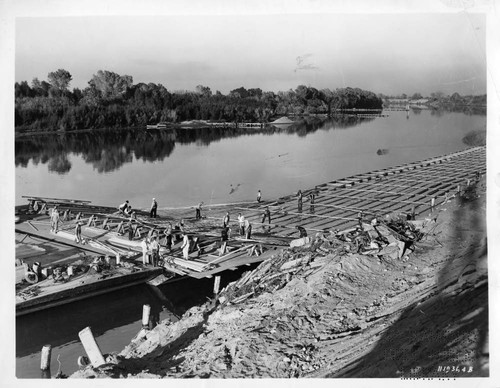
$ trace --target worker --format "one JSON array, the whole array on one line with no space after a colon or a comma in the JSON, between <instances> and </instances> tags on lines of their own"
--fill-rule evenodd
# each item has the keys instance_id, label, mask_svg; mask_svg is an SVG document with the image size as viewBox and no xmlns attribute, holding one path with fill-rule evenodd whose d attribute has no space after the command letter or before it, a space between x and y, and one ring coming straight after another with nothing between
<instances>
[{"instance_id":1,"label":"worker","mask_svg":"<svg viewBox=\"0 0 500 388\"><path fill-rule=\"evenodd\" d=\"M201 202L200 202L196 208L196 219L200 219L202 218L201 213L202 204L203 205L205 203Z\"/></svg>"},{"instance_id":2,"label":"worker","mask_svg":"<svg viewBox=\"0 0 500 388\"><path fill-rule=\"evenodd\" d=\"M301 226L296 226L297 230L298 228L299 234L299 238L302 238L307 237L307 233L305 229Z\"/></svg>"},{"instance_id":3,"label":"worker","mask_svg":"<svg viewBox=\"0 0 500 388\"><path fill-rule=\"evenodd\" d=\"M171 251L172 243L172 225L169 223L167 227L164 232L165 238L164 243L169 251Z\"/></svg>"},{"instance_id":4,"label":"worker","mask_svg":"<svg viewBox=\"0 0 500 388\"><path fill-rule=\"evenodd\" d=\"M179 223L176 223L174 226L173 230L173 234L175 242L176 243L177 243L182 240L182 235L183 231L182 231L180 226Z\"/></svg>"},{"instance_id":5,"label":"worker","mask_svg":"<svg viewBox=\"0 0 500 388\"><path fill-rule=\"evenodd\" d=\"M360 211L358 214L358 226L361 231L363 231L364 230L363 225L363 219L364 215L363 211Z\"/></svg>"},{"instance_id":6,"label":"worker","mask_svg":"<svg viewBox=\"0 0 500 388\"><path fill-rule=\"evenodd\" d=\"M257 202L260 203L262 198L261 191L262 190L258 190L257 197Z\"/></svg>"},{"instance_id":7,"label":"worker","mask_svg":"<svg viewBox=\"0 0 500 388\"><path fill-rule=\"evenodd\" d=\"M303 211L302 210L303 198L302 193L300 189L297 194L297 201L298 211L299 213Z\"/></svg>"},{"instance_id":8,"label":"worker","mask_svg":"<svg viewBox=\"0 0 500 388\"><path fill-rule=\"evenodd\" d=\"M227 212L223 219L223 227L227 227L229 226L230 218L229 212Z\"/></svg>"},{"instance_id":9,"label":"worker","mask_svg":"<svg viewBox=\"0 0 500 388\"><path fill-rule=\"evenodd\" d=\"M149 256L150 250L147 238L145 236L142 242L141 241L141 246L143 254L143 265L147 265L149 262Z\"/></svg>"},{"instance_id":10,"label":"worker","mask_svg":"<svg viewBox=\"0 0 500 388\"><path fill-rule=\"evenodd\" d=\"M245 221L245 228L244 226L245 232L245 238L247 239L251 239L251 236L252 226L248 220L247 218Z\"/></svg>"},{"instance_id":11,"label":"worker","mask_svg":"<svg viewBox=\"0 0 500 388\"><path fill-rule=\"evenodd\" d=\"M311 192L309 195L310 203L312 206L315 202L315 192Z\"/></svg>"},{"instance_id":12,"label":"worker","mask_svg":"<svg viewBox=\"0 0 500 388\"><path fill-rule=\"evenodd\" d=\"M153 197L150 212L150 217L152 218L156 218L157 216L157 209L158 205L156 199L154 198Z\"/></svg>"},{"instance_id":13,"label":"worker","mask_svg":"<svg viewBox=\"0 0 500 388\"><path fill-rule=\"evenodd\" d=\"M431 200L431 205L430 207L431 213L434 211L435 207L435 199L436 201L435 197L432 197Z\"/></svg>"},{"instance_id":14,"label":"worker","mask_svg":"<svg viewBox=\"0 0 500 388\"><path fill-rule=\"evenodd\" d=\"M82 243L81 229L81 222L77 222L76 226L75 227L75 242L79 244Z\"/></svg>"},{"instance_id":15,"label":"worker","mask_svg":"<svg viewBox=\"0 0 500 388\"><path fill-rule=\"evenodd\" d=\"M127 199L125 202L118 207L118 209L121 213L125 214L128 209L129 205L129 201Z\"/></svg>"},{"instance_id":16,"label":"worker","mask_svg":"<svg viewBox=\"0 0 500 388\"><path fill-rule=\"evenodd\" d=\"M239 228L240 236L244 236L245 234L245 218L240 212L238 215Z\"/></svg>"},{"instance_id":17,"label":"worker","mask_svg":"<svg viewBox=\"0 0 500 388\"><path fill-rule=\"evenodd\" d=\"M268 205L265 210L263 215L262 222L263 224L265 221L267 217L268 221L269 225L271 222L271 215Z\"/></svg>"},{"instance_id":18,"label":"worker","mask_svg":"<svg viewBox=\"0 0 500 388\"><path fill-rule=\"evenodd\" d=\"M134 219L130 218L128 224L127 223L128 229L128 238L130 241L133 240L134 235L134 231L133 220Z\"/></svg>"},{"instance_id":19,"label":"worker","mask_svg":"<svg viewBox=\"0 0 500 388\"><path fill-rule=\"evenodd\" d=\"M310 213L314 214L315 210L314 204L315 202L315 192L311 192L309 195L310 203Z\"/></svg>"},{"instance_id":20,"label":"worker","mask_svg":"<svg viewBox=\"0 0 500 388\"><path fill-rule=\"evenodd\" d=\"M52 211L51 218L51 231L54 231L52 232L56 233L58 232L58 228L59 218L60 220L59 212L56 205Z\"/></svg>"},{"instance_id":21,"label":"worker","mask_svg":"<svg viewBox=\"0 0 500 388\"><path fill-rule=\"evenodd\" d=\"M225 252L228 239L229 239L230 233L231 232L229 227L227 226L223 226L221 232L221 246L220 255L223 255Z\"/></svg>"},{"instance_id":22,"label":"worker","mask_svg":"<svg viewBox=\"0 0 500 388\"><path fill-rule=\"evenodd\" d=\"M189 260L189 250L190 244L188 235L184 231L183 236L183 243L181 247L183 254L183 256L185 260Z\"/></svg>"},{"instance_id":23,"label":"worker","mask_svg":"<svg viewBox=\"0 0 500 388\"><path fill-rule=\"evenodd\" d=\"M133 216L134 213L136 213L132 211L131 205L127 205L129 206L125 209L124 214L124 215L129 216Z\"/></svg>"},{"instance_id":24,"label":"worker","mask_svg":"<svg viewBox=\"0 0 500 388\"><path fill-rule=\"evenodd\" d=\"M152 262L153 267L156 267L158 263L159 257L159 245L156 236L153 236L152 241L150 245L151 252Z\"/></svg>"}]
</instances>

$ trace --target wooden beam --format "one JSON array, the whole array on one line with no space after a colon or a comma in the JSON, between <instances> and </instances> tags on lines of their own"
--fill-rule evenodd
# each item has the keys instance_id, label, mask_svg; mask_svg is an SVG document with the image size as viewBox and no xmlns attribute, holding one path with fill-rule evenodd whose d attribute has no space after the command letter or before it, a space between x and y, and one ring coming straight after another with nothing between
<instances>
[{"instance_id":1,"label":"wooden beam","mask_svg":"<svg viewBox=\"0 0 500 388\"><path fill-rule=\"evenodd\" d=\"M38 200L48 202L46 201L59 202L74 204L73 203L83 204L87 204L91 203L91 201L85 200L69 199L53 198L47 197L27 196L22 196L22 198L25 198L29 200Z\"/></svg>"}]
</instances>

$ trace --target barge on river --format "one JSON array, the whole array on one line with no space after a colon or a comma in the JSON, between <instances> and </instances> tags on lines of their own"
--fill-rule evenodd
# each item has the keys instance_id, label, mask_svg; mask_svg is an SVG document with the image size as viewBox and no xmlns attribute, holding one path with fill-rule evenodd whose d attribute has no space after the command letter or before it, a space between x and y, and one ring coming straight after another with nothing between
<instances>
[{"instance_id":1,"label":"barge on river","mask_svg":"<svg viewBox=\"0 0 500 388\"><path fill-rule=\"evenodd\" d=\"M148 212L136 210L133 217L125 216L113 208L93 205L88 201L27 196L30 205L16 208L16 257L17 271L16 314L21 315L141 283L150 281L152 286L186 277L200 278L211 278L216 274L263 261L279 247L288 246L290 240L268 237L264 240L244 239L239 237L231 238L222 249L220 237L213 233L213 227L202 227L185 210L166 217L150 218ZM142 261L142 241L157 236L160 242L160 259L156 267ZM181 247L183 230L189 235L192 248L187 261L183 257ZM178 224L173 229L173 244L170 250L165 247L164 232L168 224ZM57 206L60 217L57 232L51 230L51 214ZM76 241L75 227L79 223L81 227L81 242Z\"/></svg>"}]
</instances>

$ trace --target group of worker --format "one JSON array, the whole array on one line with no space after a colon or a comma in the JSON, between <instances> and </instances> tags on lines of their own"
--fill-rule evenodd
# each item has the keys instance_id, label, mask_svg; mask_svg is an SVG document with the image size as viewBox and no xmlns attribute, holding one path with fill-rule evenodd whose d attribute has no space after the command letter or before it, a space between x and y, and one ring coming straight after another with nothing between
<instances>
[{"instance_id":1,"label":"group of worker","mask_svg":"<svg viewBox=\"0 0 500 388\"><path fill-rule=\"evenodd\" d=\"M151 264L155 267L158 266L160 255L160 245L158 241L158 236L152 236L151 239L145 236L142 242L141 241L141 246L143 254L143 265Z\"/></svg>"},{"instance_id":2,"label":"group of worker","mask_svg":"<svg viewBox=\"0 0 500 388\"><path fill-rule=\"evenodd\" d=\"M158 262L160 257L160 247L165 246L168 252L171 252L174 244L182 241L180 249L185 260L189 260L189 255L193 249L198 249L198 253L200 250L196 238L192 240L184 229L183 219L173 227L171 223L169 223L163 232L164 238L161 244L161 239L156 230L151 231L148 236L144 237L141 243L141 246L143 254L143 265L151 264L154 266L158 266Z\"/></svg>"},{"instance_id":3,"label":"group of worker","mask_svg":"<svg viewBox=\"0 0 500 388\"><path fill-rule=\"evenodd\" d=\"M190 239L188 235L184 230L182 219L181 222L174 227L169 223L164 232L164 236L163 244L169 252L172 250L173 240L175 238L176 242L183 241L180 247L184 259L188 260L193 247L196 248L197 242ZM144 237L141 243L144 265L151 264L157 267L160 256L160 239L155 230L148 237ZM133 221L135 215L128 200L118 207L120 213L130 217L128 224L128 236L129 240L133 240L135 232ZM251 223L240 212L237 218L239 235L247 239L251 239L252 229ZM229 211L223 218L221 233L221 254L225 253L225 249L231 233L231 229L229 228L230 218ZM158 202L153 198L150 210L150 218L157 218ZM271 225L271 213L268 206L266 207L262 216L262 224L266 221ZM201 212L204 203L200 202L196 208L195 220L203 218ZM261 189L257 191L257 201L259 204L262 200ZM81 238L81 226L77 225L78 232L74 233Z\"/></svg>"},{"instance_id":4,"label":"group of worker","mask_svg":"<svg viewBox=\"0 0 500 388\"><path fill-rule=\"evenodd\" d=\"M303 202L303 194L301 190L298 190L297 195L297 209L300 214L302 212ZM316 191L311 191L308 196L310 204L310 212L314 214L314 208L316 193L317 195Z\"/></svg>"},{"instance_id":5,"label":"group of worker","mask_svg":"<svg viewBox=\"0 0 500 388\"><path fill-rule=\"evenodd\" d=\"M120 214L127 216L133 216L135 219L135 212L133 212L132 207L127 199L125 202L118 206L118 210ZM155 198L153 198L150 208L150 218L157 218L158 216L157 214L158 204ZM201 211L204 204L203 200L196 206L195 211L196 211L195 215L195 219L201 219L202 217ZM257 201L259 204L262 200L262 195L261 190L258 190L257 195Z\"/></svg>"}]
</instances>

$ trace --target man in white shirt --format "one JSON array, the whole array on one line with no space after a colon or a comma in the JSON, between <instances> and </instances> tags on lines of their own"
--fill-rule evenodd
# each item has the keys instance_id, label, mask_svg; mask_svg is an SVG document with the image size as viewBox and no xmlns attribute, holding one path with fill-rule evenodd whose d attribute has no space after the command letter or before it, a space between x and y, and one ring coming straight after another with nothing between
<instances>
[{"instance_id":1,"label":"man in white shirt","mask_svg":"<svg viewBox=\"0 0 500 388\"><path fill-rule=\"evenodd\" d=\"M189 250L190 246L189 239L188 235L185 233L183 233L183 243L181 247L183 254L184 259L187 260L189 259Z\"/></svg>"},{"instance_id":2,"label":"man in white shirt","mask_svg":"<svg viewBox=\"0 0 500 388\"><path fill-rule=\"evenodd\" d=\"M156 267L159 259L159 244L156 237L153 237L150 246L152 260L152 264L155 268Z\"/></svg>"},{"instance_id":3,"label":"man in white shirt","mask_svg":"<svg viewBox=\"0 0 500 388\"><path fill-rule=\"evenodd\" d=\"M239 212L238 218L240 234L240 236L244 236L245 234L245 220L244 216L240 213Z\"/></svg>"},{"instance_id":4,"label":"man in white shirt","mask_svg":"<svg viewBox=\"0 0 500 388\"><path fill-rule=\"evenodd\" d=\"M147 239L148 238L144 238L142 242L141 241L141 246L143 254L143 264L145 265L149 263L149 257L148 259L149 253L149 245Z\"/></svg>"}]
</instances>

